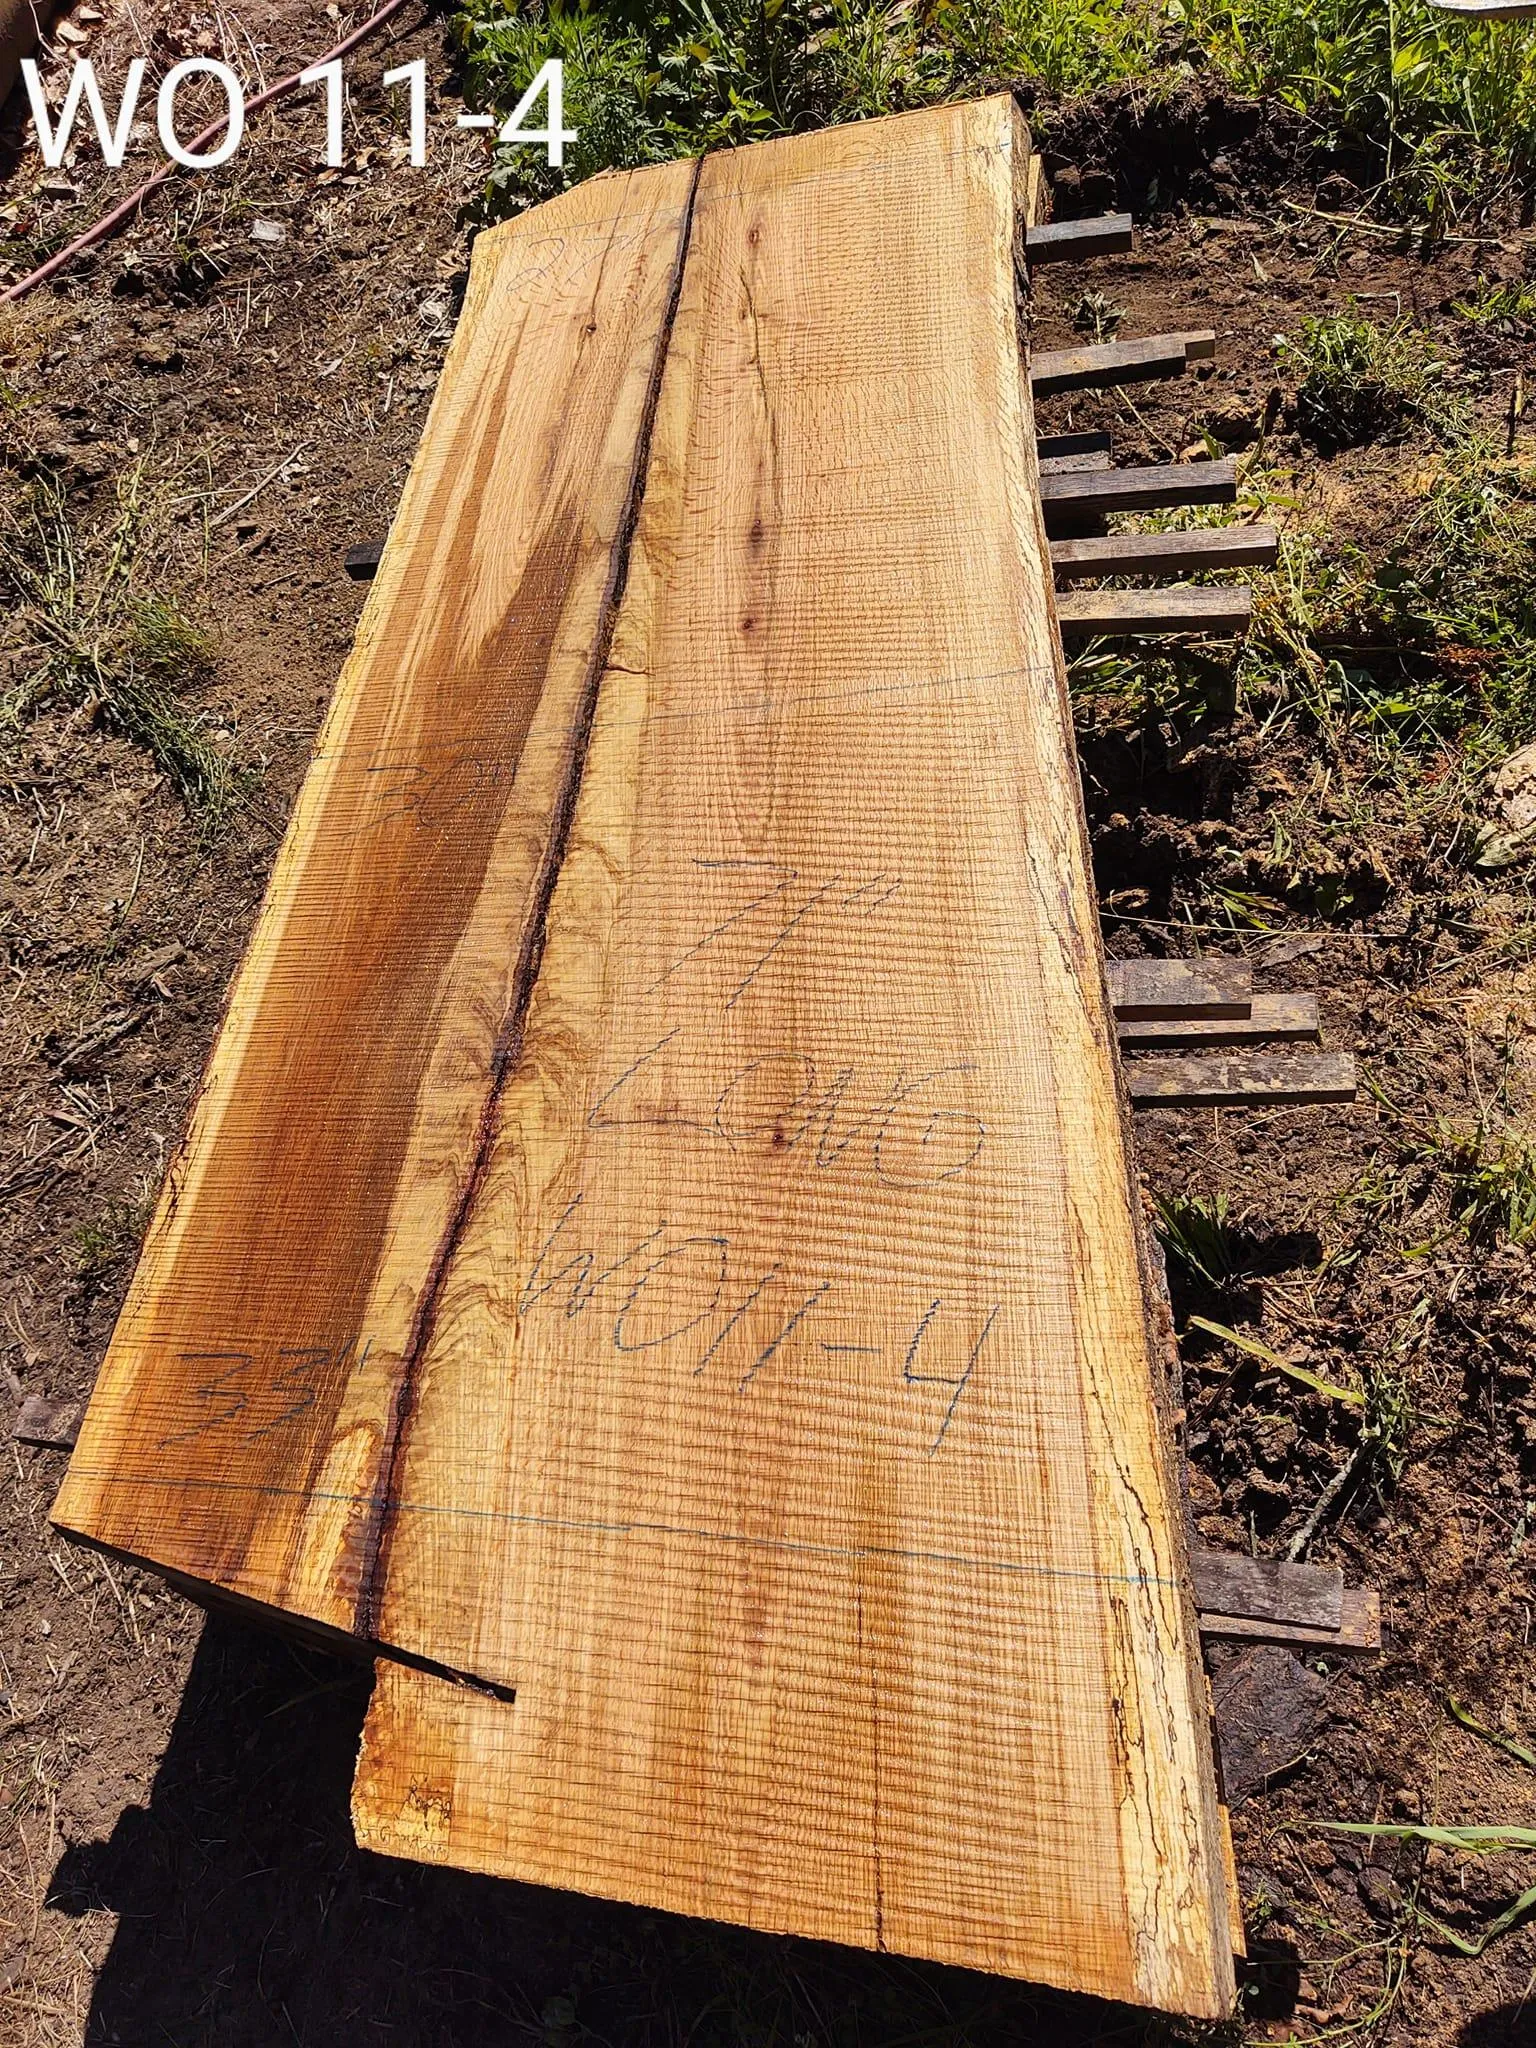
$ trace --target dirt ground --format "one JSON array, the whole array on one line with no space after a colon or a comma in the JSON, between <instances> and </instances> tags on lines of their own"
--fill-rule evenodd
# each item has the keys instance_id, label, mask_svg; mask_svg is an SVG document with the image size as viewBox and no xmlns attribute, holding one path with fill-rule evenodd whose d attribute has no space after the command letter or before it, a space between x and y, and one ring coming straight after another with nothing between
<instances>
[{"instance_id":1,"label":"dirt ground","mask_svg":"<svg viewBox=\"0 0 1536 2048\"><path fill-rule=\"evenodd\" d=\"M1221 695L1137 716L1081 687L1084 784L1112 952L1245 951L1267 989L1320 989L1327 1045L1357 1051L1370 1083L1352 1108L1142 1114L1136 1130L1151 1190L1227 1198L1233 1268L1207 1281L1173 1264L1175 1308L1245 1330L1329 1382L1371 1369L1401 1391L1387 1441L1357 1466L1307 1553L1381 1589L1388 1647L1367 1661L1270 1666L1271 1690L1299 1702L1296 1739L1232 1799L1252 1963L1233 2041L1363 2039L1475 2048L1536 2041L1536 1924L1515 1928L1474 1959L1456 1949L1536 1879L1536 1863L1325 1835L1315 1821L1397 1819L1536 1825L1536 1771L1452 1716L1448 1695L1499 1737L1536 1744L1529 1644L1536 1544L1536 1282L1528 1255L1413 1222L1436 1202L1424 1132L1531 1096L1532 917L1522 870L1478 876L1443 758L1391 776L1353 736L1332 749ZM442 30L413 13L357 58L347 169L321 173L312 105L262 118L230 171L174 185L135 227L0 321L0 495L17 508L56 486L81 555L136 473L145 564L213 638L182 711L239 781L222 813L197 808L92 697L44 702L0 740L0 930L4 939L0 1361L12 1397L86 1395L360 606L342 552L387 530L464 285L478 143L455 135ZM65 1454L7 1444L0 1535L0 2040L34 2044L674 2044L1161 2042L1187 2038L1139 2015L964 1974L726 1930L359 1854L346 1815L368 1673L194 1610L151 1579L63 1545L46 1523ZM1478 280L1531 277L1536 240L1514 220L1426 254L1389 233L1338 231L1286 124L1218 96L1152 111L1124 94L1050 126L1061 204L1133 203L1146 214L1135 255L1038 278L1038 338L1080 340L1085 291L1122 310L1124 334L1214 326L1218 366L1194 380L1047 406L1042 428L1111 424L1118 454L1169 460L1201 438L1265 454L1274 518L1316 520L1367 545L1391 539L1431 452L1414 432L1329 457L1298 435L1273 335L1350 298L1427 321L1472 404L1498 422L1533 336L1471 329L1451 308ZM1191 1508L1204 1541L1279 1553L1359 1445L1359 1415L1197 1335L1184 1345ZM105 0L86 42L114 78L146 28L159 58L228 50L269 79L312 58L333 28L293 0L185 15ZM0 151L0 274L158 160L142 142L118 176L87 160L57 175L17 152L17 108ZM372 77L420 54L441 91L429 168L411 169ZM0 623L0 695L17 688L36 652Z\"/></svg>"}]
</instances>

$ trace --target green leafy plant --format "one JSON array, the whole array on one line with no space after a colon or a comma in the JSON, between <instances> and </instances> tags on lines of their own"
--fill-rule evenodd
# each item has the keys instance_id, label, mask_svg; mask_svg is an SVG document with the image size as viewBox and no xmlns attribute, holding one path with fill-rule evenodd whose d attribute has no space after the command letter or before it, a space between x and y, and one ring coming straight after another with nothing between
<instances>
[{"instance_id":1,"label":"green leafy plant","mask_svg":"<svg viewBox=\"0 0 1536 2048\"><path fill-rule=\"evenodd\" d=\"M1351 156L1388 210L1434 224L1456 210L1476 209L1536 168L1536 33L1514 24L1480 29L1449 21L1426 0L1314 0L1160 0L850 0L595 0L463 0L454 22L471 100L500 114L510 112L546 58L565 62L567 124L579 132L563 170L550 171L535 149L499 149L485 195L486 212L503 211L600 170L910 108L1028 78L1052 94L1074 95L1133 79L1154 99L1204 71L1291 106L1308 119L1324 147Z\"/></svg>"},{"instance_id":2,"label":"green leafy plant","mask_svg":"<svg viewBox=\"0 0 1536 2048\"><path fill-rule=\"evenodd\" d=\"M1511 1129L1495 1133L1481 1128L1469 1132L1443 1127L1427 1149L1450 1181L1453 1219L1473 1243L1505 1242L1522 1246L1536 1240L1536 1143Z\"/></svg>"},{"instance_id":3,"label":"green leafy plant","mask_svg":"<svg viewBox=\"0 0 1536 2048\"><path fill-rule=\"evenodd\" d=\"M1403 317L1382 328L1355 311L1346 314L1304 318L1299 334L1281 339L1279 351L1282 363L1301 373L1295 408L1300 429L1326 449L1358 445L1419 419L1449 437L1464 425L1464 410L1444 389L1446 370L1424 331Z\"/></svg>"},{"instance_id":4,"label":"green leafy plant","mask_svg":"<svg viewBox=\"0 0 1536 2048\"><path fill-rule=\"evenodd\" d=\"M1475 324L1514 328L1536 321L1536 290L1528 286L1490 282L1480 278L1476 291L1466 299L1454 302L1453 311Z\"/></svg>"},{"instance_id":5,"label":"green leafy plant","mask_svg":"<svg viewBox=\"0 0 1536 2048\"><path fill-rule=\"evenodd\" d=\"M1177 1261L1192 1278L1219 1289L1230 1283L1242 1269L1235 1237L1229 1222L1229 1202L1223 1193L1212 1196L1198 1195L1157 1196L1157 1235L1166 1253Z\"/></svg>"}]
</instances>

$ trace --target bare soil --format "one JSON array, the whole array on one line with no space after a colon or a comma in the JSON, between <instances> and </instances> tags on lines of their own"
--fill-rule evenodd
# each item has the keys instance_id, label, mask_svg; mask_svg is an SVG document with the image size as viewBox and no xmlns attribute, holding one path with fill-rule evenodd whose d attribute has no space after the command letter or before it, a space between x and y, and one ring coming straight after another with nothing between
<instances>
[{"instance_id":1,"label":"bare soil","mask_svg":"<svg viewBox=\"0 0 1536 2048\"><path fill-rule=\"evenodd\" d=\"M1536 1877L1536 1857L1487 1860L1324 1834L1312 1822L1385 1818L1536 1825L1536 1772L1452 1718L1448 1693L1501 1735L1536 1746L1529 1646L1536 1522L1536 1285L1528 1252L1481 1248L1436 1225L1424 1131L1531 1095L1532 915L1521 871L1480 878L1465 862L1466 833L1380 774L1362 741L1336 752L1227 698L1138 718L1084 689L1080 743L1108 944L1114 952L1248 951L1265 987L1322 989L1326 1043L1357 1051L1373 1085L1351 1109L1144 1114L1136 1135L1151 1190L1227 1195L1242 1270L1209 1287L1174 1269L1175 1309L1240 1327L1330 1380L1372 1365L1401 1381L1404 1413L1388 1447L1362 1464L1308 1553L1380 1588L1390 1639L1379 1659L1312 1666L1306 1740L1281 1771L1234 1794L1234 1823L1253 1957L1236 2041L1374 2038L1440 2048L1505 2048L1536 2039L1536 1927L1517 1928L1469 1959L1431 1921L1469 1938ZM6 949L0 1129L1 1365L13 1396L87 1394L361 601L341 555L387 528L458 304L479 146L455 137L446 95L428 170L410 169L383 101L359 89L346 171L316 169L317 110L300 102L262 122L228 172L180 182L133 229L0 323L0 490L10 505L54 478L79 533L108 517L124 474L141 464L158 582L214 634L214 659L183 707L244 777L240 801L214 825L94 702L44 704L0 752L0 928ZM0 2039L30 2044L629 2043L990 2043L1184 2039L1142 2016L956 1972L742 1933L359 1854L346 1807L369 1673L196 1611L152 1579L61 1544L46 1521L65 1455L11 1444L0 1521ZM1049 122L1062 209L1123 195L1148 211L1135 256L1037 279L1038 338L1063 343L1085 290L1123 309L1125 334L1213 325L1219 366L1187 382L1051 404L1041 428L1111 424L1120 456L1177 457L1202 435L1281 458L1295 517L1378 548L1398 534L1433 448L1415 434L1327 458L1298 436L1271 337L1349 299L1424 319L1489 421L1500 419L1531 338L1471 329L1451 308L1476 279L1530 276L1533 237L1517 224L1435 250L1319 221L1291 132L1264 112L1197 95L1176 117L1117 99ZM1280 1552L1358 1443L1358 1415L1194 1335L1184 1345L1191 1508L1204 1541ZM113 78L148 27L159 59L224 47L273 78L335 33L295 0L183 16L118 0L86 34ZM118 177L75 165L76 200L40 198L36 157L0 153L0 268L151 166L145 146ZM358 83L421 54L438 89L452 76L440 29L409 16L349 67ZM19 683L30 652L0 618L0 687ZM1220 915L1224 887L1264 901L1262 928ZM1425 786L1450 771L1426 750Z\"/></svg>"}]
</instances>

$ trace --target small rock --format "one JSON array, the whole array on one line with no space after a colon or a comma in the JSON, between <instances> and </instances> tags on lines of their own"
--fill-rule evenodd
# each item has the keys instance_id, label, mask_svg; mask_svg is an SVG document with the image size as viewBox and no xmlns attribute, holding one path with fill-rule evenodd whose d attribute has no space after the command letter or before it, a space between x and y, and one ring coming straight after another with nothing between
<instances>
[{"instance_id":1,"label":"small rock","mask_svg":"<svg viewBox=\"0 0 1536 2048\"><path fill-rule=\"evenodd\" d=\"M84 45L89 39L88 34L66 19L56 24L56 34L64 43L76 47Z\"/></svg>"},{"instance_id":2,"label":"small rock","mask_svg":"<svg viewBox=\"0 0 1536 2048\"><path fill-rule=\"evenodd\" d=\"M38 186L39 196L45 199L57 201L73 201L79 197L78 189L67 180L55 178L45 180Z\"/></svg>"},{"instance_id":3,"label":"small rock","mask_svg":"<svg viewBox=\"0 0 1536 2048\"><path fill-rule=\"evenodd\" d=\"M1255 1451L1261 1463L1272 1468L1283 1467L1297 1441L1299 1432L1295 1421L1284 1415L1269 1415L1261 1418L1250 1432Z\"/></svg>"},{"instance_id":4,"label":"small rock","mask_svg":"<svg viewBox=\"0 0 1536 2048\"><path fill-rule=\"evenodd\" d=\"M268 219L257 219L252 224L249 238L258 243L269 245L278 245L286 240L287 230L283 223Z\"/></svg>"},{"instance_id":5,"label":"small rock","mask_svg":"<svg viewBox=\"0 0 1536 2048\"><path fill-rule=\"evenodd\" d=\"M1261 427L1261 417L1253 408L1231 403L1205 416L1202 423L1207 431L1225 448L1245 448L1257 440Z\"/></svg>"},{"instance_id":6,"label":"small rock","mask_svg":"<svg viewBox=\"0 0 1536 2048\"><path fill-rule=\"evenodd\" d=\"M1492 793L1505 824L1516 831L1536 823L1536 741L1517 750L1500 765L1492 779Z\"/></svg>"},{"instance_id":7,"label":"small rock","mask_svg":"<svg viewBox=\"0 0 1536 2048\"><path fill-rule=\"evenodd\" d=\"M1300 1849L1301 1860L1314 1871L1325 1876L1334 1869L1336 1859L1332 1845L1326 1838L1319 1836L1305 1842Z\"/></svg>"},{"instance_id":8,"label":"small rock","mask_svg":"<svg viewBox=\"0 0 1536 2048\"><path fill-rule=\"evenodd\" d=\"M1404 1894L1398 1881L1387 1872L1371 1865L1359 1873L1357 1888L1362 1901L1375 1918L1385 1920L1395 1919L1403 1904Z\"/></svg>"},{"instance_id":9,"label":"small rock","mask_svg":"<svg viewBox=\"0 0 1536 2048\"><path fill-rule=\"evenodd\" d=\"M149 341L136 350L134 359L139 368L150 374L177 374L184 368L184 359L180 351L172 343L161 341Z\"/></svg>"},{"instance_id":10,"label":"small rock","mask_svg":"<svg viewBox=\"0 0 1536 2048\"><path fill-rule=\"evenodd\" d=\"M1257 956L1257 965L1268 968L1289 964L1321 951L1327 942L1327 933L1311 933L1278 940L1263 949Z\"/></svg>"},{"instance_id":11,"label":"small rock","mask_svg":"<svg viewBox=\"0 0 1536 2048\"><path fill-rule=\"evenodd\" d=\"M46 1638L51 1637L53 1630L52 1622L49 1619L45 1618L39 1621L39 1633Z\"/></svg>"},{"instance_id":12,"label":"small rock","mask_svg":"<svg viewBox=\"0 0 1536 2048\"><path fill-rule=\"evenodd\" d=\"M1053 180L1053 190L1059 198L1075 203L1081 198L1083 181L1082 173L1076 165L1067 164L1057 171Z\"/></svg>"},{"instance_id":13,"label":"small rock","mask_svg":"<svg viewBox=\"0 0 1536 2048\"><path fill-rule=\"evenodd\" d=\"M1244 1484L1244 1499L1246 1503L1262 1509L1281 1510L1288 1508L1291 1502L1292 1494L1290 1486L1283 1481L1274 1479L1255 1467L1247 1475Z\"/></svg>"},{"instance_id":14,"label":"small rock","mask_svg":"<svg viewBox=\"0 0 1536 2048\"><path fill-rule=\"evenodd\" d=\"M1223 154L1219 154L1210 160L1209 170L1213 178L1220 179L1228 179L1234 176L1230 160Z\"/></svg>"}]
</instances>

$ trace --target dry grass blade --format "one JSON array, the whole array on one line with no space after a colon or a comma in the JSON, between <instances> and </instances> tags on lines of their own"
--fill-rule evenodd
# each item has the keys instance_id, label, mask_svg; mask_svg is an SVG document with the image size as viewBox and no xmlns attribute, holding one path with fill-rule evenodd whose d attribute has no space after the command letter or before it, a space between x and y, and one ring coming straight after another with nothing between
<instances>
[{"instance_id":1,"label":"dry grass blade","mask_svg":"<svg viewBox=\"0 0 1536 2048\"><path fill-rule=\"evenodd\" d=\"M1446 1705L1453 1718L1475 1735L1507 1753L1532 1770L1536 1770L1536 1753L1518 1742L1481 1722L1456 1700L1453 1695L1447 1694Z\"/></svg>"},{"instance_id":2,"label":"dry grass blade","mask_svg":"<svg viewBox=\"0 0 1536 2048\"><path fill-rule=\"evenodd\" d=\"M137 463L119 478L115 510L89 531L76 528L57 485L38 485L23 509L0 514L0 577L15 593L9 632L22 642L19 685L0 706L0 719L14 728L50 699L81 705L150 753L188 801L214 823L238 794L239 774L181 700L186 686L206 678L211 665L211 642L175 599L147 587L153 556L143 465Z\"/></svg>"},{"instance_id":3,"label":"dry grass blade","mask_svg":"<svg viewBox=\"0 0 1536 2048\"><path fill-rule=\"evenodd\" d=\"M1488 1825L1447 1826L1415 1823L1376 1823L1320 1822L1312 1824L1329 1832L1365 1835L1372 1838L1412 1842L1475 1854L1536 1851L1536 1828ZM1523 1892L1473 1939L1462 1935L1420 1910L1417 1917L1439 1938L1467 1957L1479 1957L1494 1941L1523 1921L1536 1907L1536 1885Z\"/></svg>"}]
</instances>

